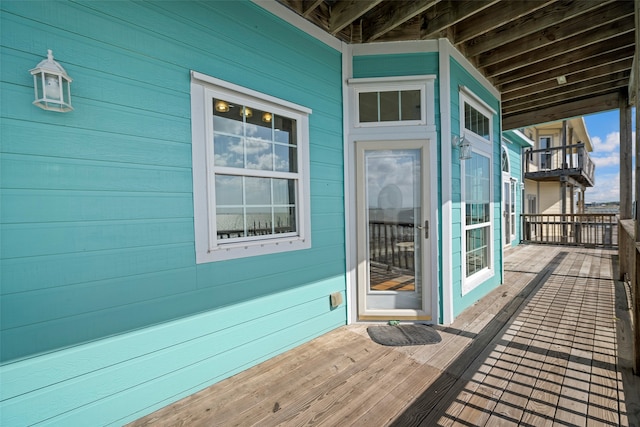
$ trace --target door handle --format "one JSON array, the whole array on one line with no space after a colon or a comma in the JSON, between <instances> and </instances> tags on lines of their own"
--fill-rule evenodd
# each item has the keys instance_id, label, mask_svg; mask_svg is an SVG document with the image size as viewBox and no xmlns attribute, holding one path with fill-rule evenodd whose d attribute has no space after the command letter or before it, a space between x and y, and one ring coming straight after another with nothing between
<instances>
[{"instance_id":1,"label":"door handle","mask_svg":"<svg viewBox=\"0 0 640 427\"><path fill-rule=\"evenodd\" d=\"M424 230L425 238L426 239L430 238L429 237L429 222L427 219L424 224L424 226L419 226L415 227L418 228L420 230Z\"/></svg>"}]
</instances>

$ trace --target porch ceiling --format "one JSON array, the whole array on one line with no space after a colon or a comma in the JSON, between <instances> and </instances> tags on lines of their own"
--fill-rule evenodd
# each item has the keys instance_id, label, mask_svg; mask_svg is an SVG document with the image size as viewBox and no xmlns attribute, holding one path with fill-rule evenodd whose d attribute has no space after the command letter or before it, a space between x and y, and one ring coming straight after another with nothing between
<instances>
[{"instance_id":1,"label":"porch ceiling","mask_svg":"<svg viewBox=\"0 0 640 427\"><path fill-rule=\"evenodd\" d=\"M619 94L628 89L635 47L634 1L628 0L518 0L283 0L277 0L333 36L349 44L447 38L502 92L503 130L511 129L618 108ZM567 83L558 83L563 76Z\"/></svg>"}]
</instances>

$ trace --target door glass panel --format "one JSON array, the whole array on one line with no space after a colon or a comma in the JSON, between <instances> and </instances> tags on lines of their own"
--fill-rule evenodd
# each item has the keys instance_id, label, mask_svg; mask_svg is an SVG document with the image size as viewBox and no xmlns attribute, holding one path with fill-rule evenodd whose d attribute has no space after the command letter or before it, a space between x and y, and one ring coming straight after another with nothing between
<instances>
[{"instance_id":1,"label":"door glass panel","mask_svg":"<svg viewBox=\"0 0 640 427\"><path fill-rule=\"evenodd\" d=\"M421 189L421 149L398 149L396 150L368 150L364 152L366 208L368 227L368 256L369 280L366 305L368 309L420 309L422 305L422 258L423 242L421 226L422 222Z\"/></svg>"}]
</instances>

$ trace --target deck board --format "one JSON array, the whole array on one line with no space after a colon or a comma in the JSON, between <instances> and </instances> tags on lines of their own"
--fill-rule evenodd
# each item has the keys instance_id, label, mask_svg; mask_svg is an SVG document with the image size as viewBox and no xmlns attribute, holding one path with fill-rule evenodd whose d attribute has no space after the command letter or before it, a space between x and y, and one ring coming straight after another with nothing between
<instances>
[{"instance_id":1,"label":"deck board","mask_svg":"<svg viewBox=\"0 0 640 427\"><path fill-rule=\"evenodd\" d=\"M356 426L538 426L639 425L640 403L640 378L632 375L627 303L628 293L621 282L615 282L615 250L567 247L524 245L506 252L504 284L465 311L450 326L436 326L443 340L439 343L425 346L385 347L370 341L364 323L345 326L225 380L134 422L131 426L251 426L299 425Z\"/></svg>"}]
</instances>

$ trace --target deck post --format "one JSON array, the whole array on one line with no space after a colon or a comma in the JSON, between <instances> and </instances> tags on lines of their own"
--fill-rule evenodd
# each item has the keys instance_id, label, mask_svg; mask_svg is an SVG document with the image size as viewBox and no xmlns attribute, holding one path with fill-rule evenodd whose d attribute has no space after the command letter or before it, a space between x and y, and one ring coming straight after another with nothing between
<instances>
[{"instance_id":1,"label":"deck post","mask_svg":"<svg viewBox=\"0 0 640 427\"><path fill-rule=\"evenodd\" d=\"M636 375L640 375L640 289L638 269L640 269L640 244L638 244L640 237L640 216L638 216L640 196L640 107L640 75L640 64L637 63L640 59L640 0L635 0L635 51L633 72L634 74L633 96L635 105L635 117L636 121L635 128L636 133L635 140L635 157L636 163L635 170L636 174L635 187L635 198L636 202L635 217L635 237L636 243L635 260L635 283L632 283L633 289L633 305L634 327L633 333L634 359L634 371Z\"/></svg>"},{"instance_id":2,"label":"deck post","mask_svg":"<svg viewBox=\"0 0 640 427\"><path fill-rule=\"evenodd\" d=\"M620 118L620 174L619 178L620 182L620 220L632 219L632 124L631 116L632 110L629 100L628 92L624 90L620 92L619 102Z\"/></svg>"}]
</instances>

